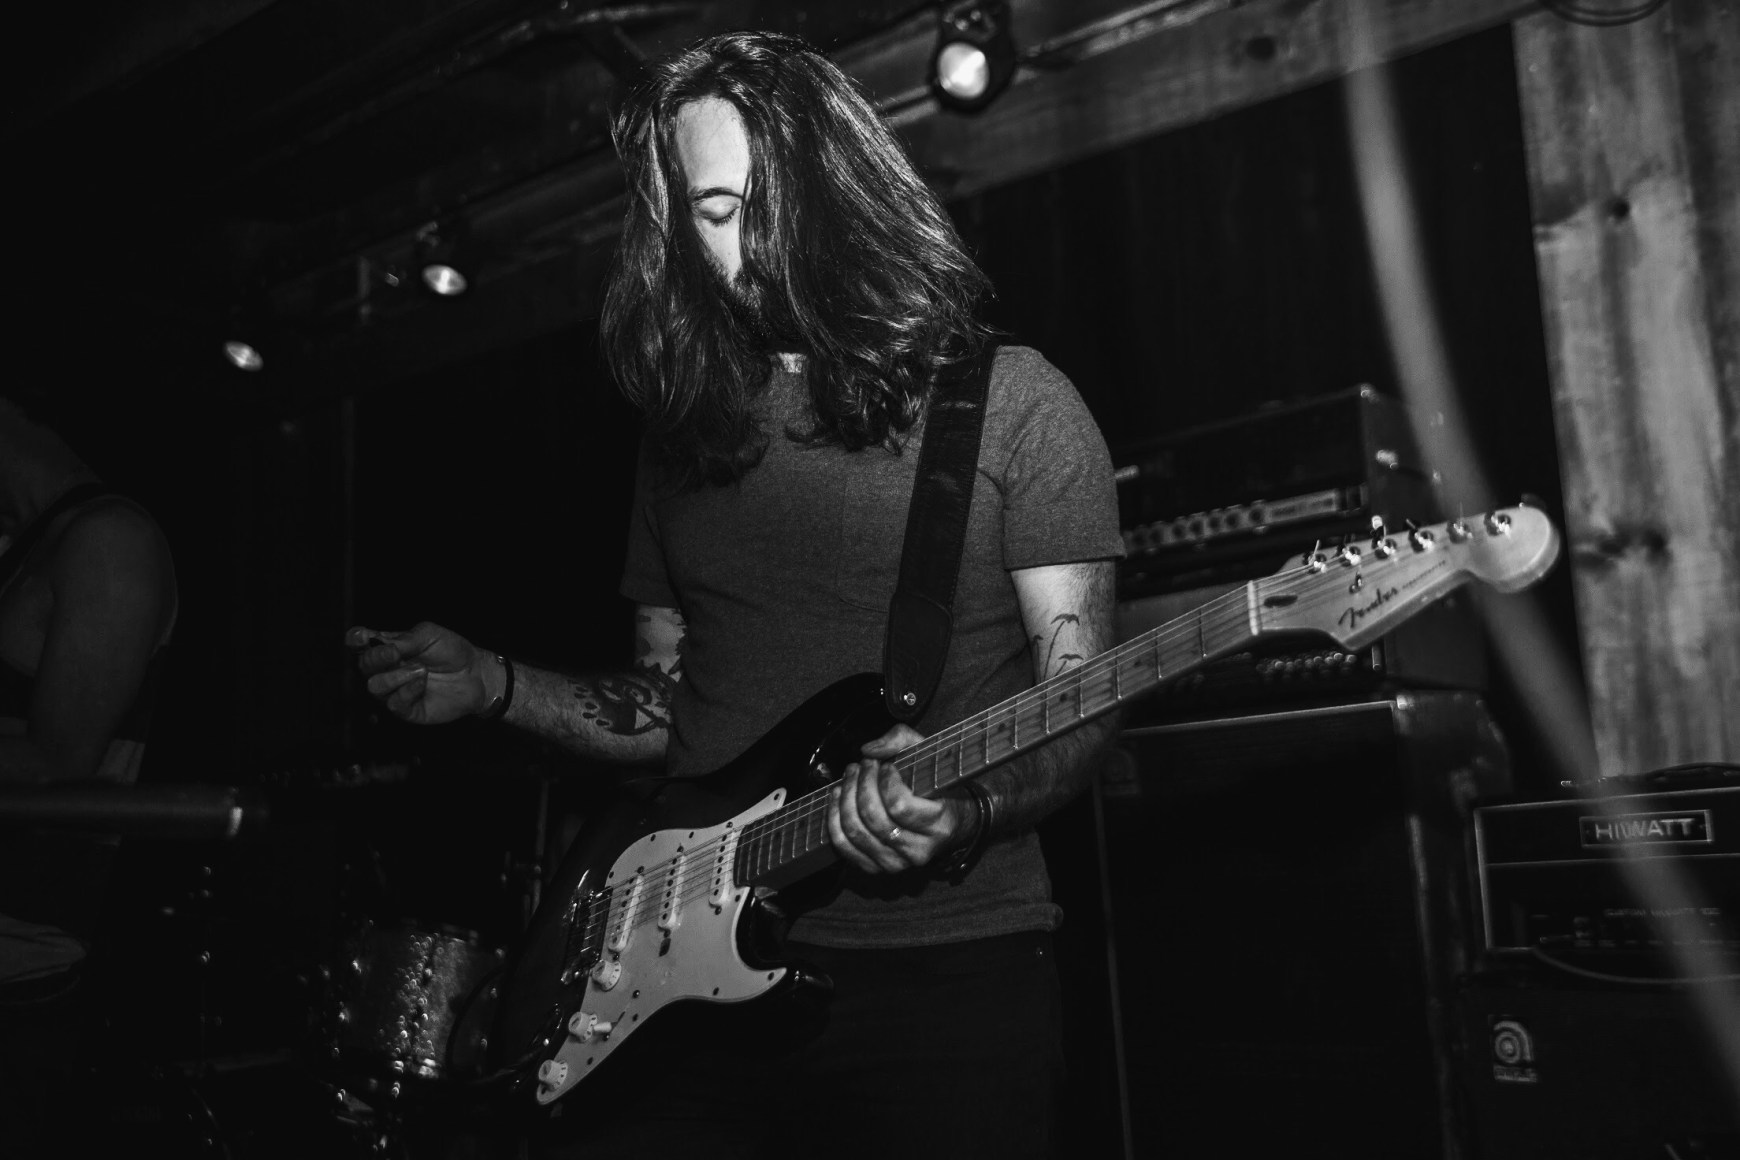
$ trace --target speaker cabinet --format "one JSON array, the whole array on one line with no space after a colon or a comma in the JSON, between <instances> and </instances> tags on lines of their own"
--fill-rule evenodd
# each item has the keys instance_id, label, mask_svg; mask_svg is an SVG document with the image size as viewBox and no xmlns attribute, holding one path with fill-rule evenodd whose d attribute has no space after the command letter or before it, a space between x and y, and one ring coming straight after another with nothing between
<instances>
[{"instance_id":1,"label":"speaker cabinet","mask_svg":"<svg viewBox=\"0 0 1740 1160\"><path fill-rule=\"evenodd\" d=\"M1470 693L1405 694L1375 701L1125 730L1121 757L1103 777L1104 849L1131 1153L1137 1157L1194 1158L1325 1154L1345 1158L1455 1158L1468 1155L1453 1107L1454 980L1466 971L1474 931L1467 819L1471 801L1509 790L1503 746L1480 700Z\"/></svg>"},{"instance_id":2,"label":"speaker cabinet","mask_svg":"<svg viewBox=\"0 0 1740 1160\"><path fill-rule=\"evenodd\" d=\"M1731 1070L1722 1064L1709 1019L1691 990L1681 985L1605 985L1555 974L1549 967L1521 968L1482 975L1460 998L1464 1058L1460 1073L1462 1110L1480 1160L1740 1160L1740 1099Z\"/></svg>"}]
</instances>

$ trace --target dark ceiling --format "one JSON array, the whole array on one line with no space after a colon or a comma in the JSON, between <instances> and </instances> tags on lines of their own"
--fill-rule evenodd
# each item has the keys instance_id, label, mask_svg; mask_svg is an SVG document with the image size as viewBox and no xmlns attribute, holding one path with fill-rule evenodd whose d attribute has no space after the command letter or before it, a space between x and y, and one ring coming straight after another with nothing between
<instances>
[{"instance_id":1,"label":"dark ceiling","mask_svg":"<svg viewBox=\"0 0 1740 1160\"><path fill-rule=\"evenodd\" d=\"M609 244L620 188L606 130L612 88L638 57L662 53L706 32L746 27L794 32L833 52L932 18L933 0L863 0L857 3L751 0L625 4L564 0L163 0L148 4L98 0L87 5L38 5L15 31L15 67L6 74L3 130L11 175L6 196L19 270L36 310L13 317L20 337L65 341L79 318L127 319L133 338L164 346L222 324L243 307L312 348L345 349L369 314L422 308L409 288L384 289L383 271L409 261L411 238L426 222L467 220L488 265L483 282L510 283L516 271Z\"/></svg>"}]
</instances>

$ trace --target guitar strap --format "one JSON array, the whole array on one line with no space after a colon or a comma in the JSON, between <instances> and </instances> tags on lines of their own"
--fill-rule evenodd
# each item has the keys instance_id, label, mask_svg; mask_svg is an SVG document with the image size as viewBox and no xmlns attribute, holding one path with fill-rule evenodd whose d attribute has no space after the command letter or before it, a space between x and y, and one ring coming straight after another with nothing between
<instances>
[{"instance_id":1,"label":"guitar strap","mask_svg":"<svg viewBox=\"0 0 1740 1160\"><path fill-rule=\"evenodd\" d=\"M995 344L987 343L978 356L955 366L940 376L930 401L906 528L898 584L890 605L885 643L884 684L886 708L897 721L914 722L925 710L938 687L952 632L952 610L974 485Z\"/></svg>"}]
</instances>

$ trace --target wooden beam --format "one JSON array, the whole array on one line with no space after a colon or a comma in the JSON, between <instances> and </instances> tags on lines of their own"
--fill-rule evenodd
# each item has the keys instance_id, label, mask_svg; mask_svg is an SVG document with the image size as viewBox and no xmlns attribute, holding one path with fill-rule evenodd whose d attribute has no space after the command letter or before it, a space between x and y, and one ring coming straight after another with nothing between
<instances>
[{"instance_id":1,"label":"wooden beam","mask_svg":"<svg viewBox=\"0 0 1740 1160\"><path fill-rule=\"evenodd\" d=\"M1531 5L1509 0L1464 0L1450 5L1436 0L1323 0L1310 4L1271 0L1234 7L1200 0L1176 6L1181 17L1200 10L1200 17L1169 25L1156 13L1151 32L1126 40L1108 36L1105 49L1058 73L1022 73L1008 92L977 117L928 109L904 128L915 156L927 170L949 176L951 194L966 195L1049 170L1170 129L1197 123L1503 22ZM1355 26L1365 24L1369 47L1358 51Z\"/></svg>"},{"instance_id":2,"label":"wooden beam","mask_svg":"<svg viewBox=\"0 0 1740 1160\"><path fill-rule=\"evenodd\" d=\"M1740 408L1740 53L1740 5L1731 0L1678 0L1640 23L1614 28L1578 27L1546 13L1517 22L1516 54L1526 133L1536 241L1574 575L1601 775L1638 773L1681 762L1740 758Z\"/></svg>"},{"instance_id":3,"label":"wooden beam","mask_svg":"<svg viewBox=\"0 0 1740 1160\"><path fill-rule=\"evenodd\" d=\"M111 6L96 20L87 8L55 5L9 14L9 37L20 57L31 58L17 61L31 78L29 85L8 86L9 97L0 116L0 133L12 137L33 131L58 110L105 90L126 88L270 6L272 0L162 0L153 4Z\"/></svg>"},{"instance_id":4,"label":"wooden beam","mask_svg":"<svg viewBox=\"0 0 1740 1160\"><path fill-rule=\"evenodd\" d=\"M935 17L926 10L839 54L839 63L887 107L921 167L948 196L964 196L1320 82L1503 22L1531 5L1513 0L1325 0L1303 5L1294 0L1265 0L1229 8L1229 0L1183 0L1166 8L1120 0L1077 7L1066 0L1016 0L1014 22L1027 47L1064 44L1076 62L1065 70L1027 70L991 108L973 117L942 111L923 89L935 35ZM615 177L616 159L603 152L472 206L474 237L498 233L501 248L530 234L554 243L566 235L584 240L583 250L606 261L611 223L598 220L599 204L581 191L607 189ZM603 269L570 251L544 246L524 264L544 266L577 279L576 318L595 313ZM324 271L279 289L281 299L305 302ZM404 252L409 238L383 239L378 251ZM513 222L512 235L489 227L489 221Z\"/></svg>"}]
</instances>

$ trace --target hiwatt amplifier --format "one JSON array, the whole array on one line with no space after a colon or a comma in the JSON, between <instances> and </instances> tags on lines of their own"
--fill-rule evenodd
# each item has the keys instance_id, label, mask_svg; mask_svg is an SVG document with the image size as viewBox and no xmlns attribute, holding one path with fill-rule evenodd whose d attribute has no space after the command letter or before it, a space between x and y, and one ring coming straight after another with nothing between
<instances>
[{"instance_id":1,"label":"hiwatt amplifier","mask_svg":"<svg viewBox=\"0 0 1740 1160\"><path fill-rule=\"evenodd\" d=\"M1127 553L1118 576L1118 635L1123 641L1178 618L1255 578L1272 575L1323 546L1370 539L1375 522L1392 529L1443 518L1437 494L1402 404L1366 385L1361 388L1128 447L1118 453L1120 514ZM1381 639L1355 652L1324 638L1266 638L1250 650L1211 662L1137 705L1131 719L1164 720L1406 689L1485 689L1485 650L1471 595L1460 591L1424 610Z\"/></svg>"},{"instance_id":2,"label":"hiwatt amplifier","mask_svg":"<svg viewBox=\"0 0 1740 1160\"><path fill-rule=\"evenodd\" d=\"M1612 777L1572 799L1488 805L1474 811L1485 951L1494 956L1527 956L1577 972L1656 978L1713 973L1740 974L1740 767L1699 766L1653 775L1648 783ZM1635 792L1643 783L1654 787L1648 792Z\"/></svg>"},{"instance_id":3,"label":"hiwatt amplifier","mask_svg":"<svg viewBox=\"0 0 1740 1160\"><path fill-rule=\"evenodd\" d=\"M1740 766L1680 767L1639 778L1609 778L1566 800L1488 804L1473 811L1482 935L1475 969L1459 992L1457 1040L1463 1113L1480 1160L1633 1160L1640 1157L1740 1158L1740 1064L1733 1040L1740 1024Z\"/></svg>"}]
</instances>

